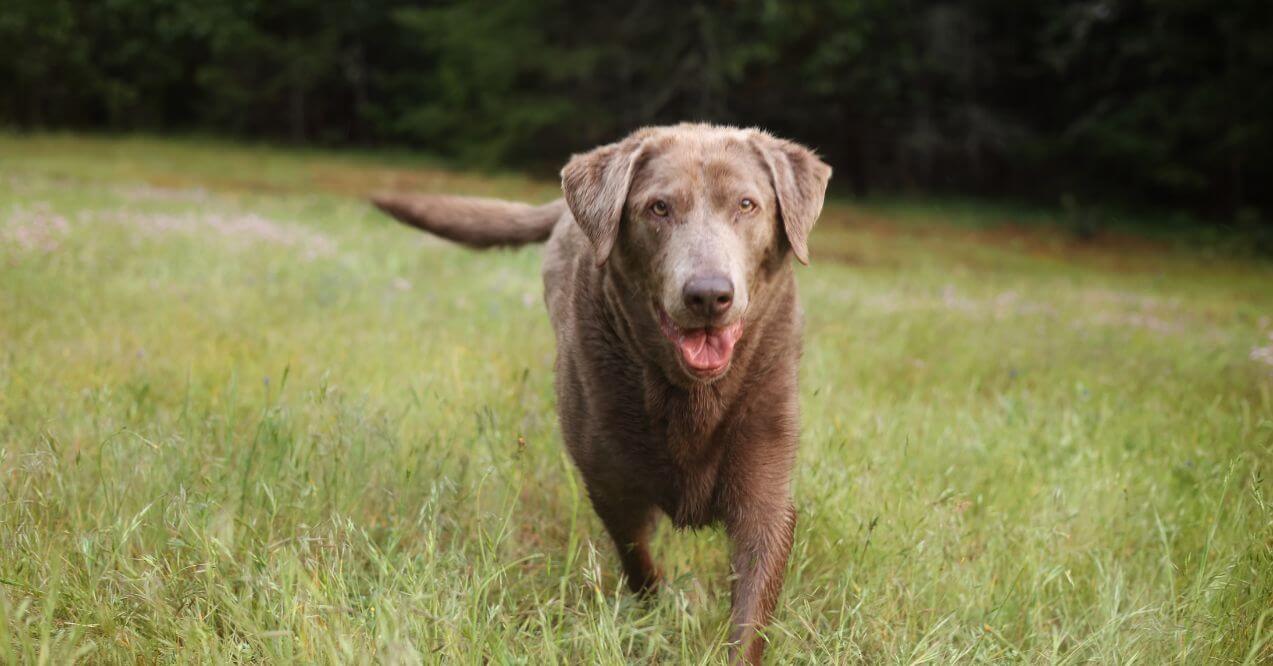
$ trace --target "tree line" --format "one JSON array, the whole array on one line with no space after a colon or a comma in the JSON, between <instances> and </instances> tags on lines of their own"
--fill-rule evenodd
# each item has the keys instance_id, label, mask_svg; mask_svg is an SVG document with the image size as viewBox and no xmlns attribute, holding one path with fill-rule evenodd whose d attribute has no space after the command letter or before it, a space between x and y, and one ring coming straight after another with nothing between
<instances>
[{"instance_id":1,"label":"tree line","mask_svg":"<svg viewBox=\"0 0 1273 666\"><path fill-rule=\"evenodd\" d=\"M468 163L550 168L574 151L611 140L638 126L694 119L760 126L814 146L837 168L837 186L856 192L912 190L1013 196L1055 202L1064 197L1183 207L1217 219L1269 220L1273 190L1273 3L1262 0L981 0L926 2L915 0L638 0L622 3L572 1L409 2L402 0L8 0L0 14L0 123L13 127L195 132L318 144L414 147Z\"/></svg>"}]
</instances>

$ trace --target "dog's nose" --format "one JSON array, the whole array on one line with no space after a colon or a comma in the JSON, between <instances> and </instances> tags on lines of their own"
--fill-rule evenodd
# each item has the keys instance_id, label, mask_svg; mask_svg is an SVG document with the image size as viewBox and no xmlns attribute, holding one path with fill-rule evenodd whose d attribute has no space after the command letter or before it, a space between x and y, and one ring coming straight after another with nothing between
<instances>
[{"instance_id":1,"label":"dog's nose","mask_svg":"<svg viewBox=\"0 0 1273 666\"><path fill-rule=\"evenodd\" d=\"M683 288L683 300L685 305L691 312L708 319L719 316L729 310L733 301L734 288L730 278L718 274L697 276L693 277L687 281Z\"/></svg>"}]
</instances>

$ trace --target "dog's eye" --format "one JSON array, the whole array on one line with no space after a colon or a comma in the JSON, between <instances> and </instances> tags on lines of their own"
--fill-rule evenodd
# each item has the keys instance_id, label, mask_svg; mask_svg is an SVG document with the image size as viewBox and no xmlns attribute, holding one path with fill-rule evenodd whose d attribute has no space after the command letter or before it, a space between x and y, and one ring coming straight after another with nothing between
<instances>
[{"instance_id":1,"label":"dog's eye","mask_svg":"<svg viewBox=\"0 0 1273 666\"><path fill-rule=\"evenodd\" d=\"M662 200L657 200L651 204L650 211L655 215L659 217L667 217L670 211L667 203Z\"/></svg>"},{"instance_id":2,"label":"dog's eye","mask_svg":"<svg viewBox=\"0 0 1273 666\"><path fill-rule=\"evenodd\" d=\"M740 210L745 213L752 212L756 208L756 204L752 199L748 198L743 198L739 204Z\"/></svg>"}]
</instances>

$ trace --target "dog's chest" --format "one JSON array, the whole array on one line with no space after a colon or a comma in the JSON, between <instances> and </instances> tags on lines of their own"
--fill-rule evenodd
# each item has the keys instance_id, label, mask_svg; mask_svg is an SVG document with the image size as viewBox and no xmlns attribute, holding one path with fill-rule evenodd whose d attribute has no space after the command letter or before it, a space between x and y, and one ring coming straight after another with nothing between
<instances>
[{"instance_id":1,"label":"dog's chest","mask_svg":"<svg viewBox=\"0 0 1273 666\"><path fill-rule=\"evenodd\" d=\"M666 512L676 526L694 528L706 526L716 521L715 497L719 479L719 455L715 455L711 461L701 461L689 466L675 466L670 491L661 508Z\"/></svg>"},{"instance_id":2,"label":"dog's chest","mask_svg":"<svg viewBox=\"0 0 1273 666\"><path fill-rule=\"evenodd\" d=\"M722 461L727 444L720 435L726 429L719 426L723 411L717 406L689 405L689 409L677 405L663 413L665 428L662 433L662 448L666 455L667 483L661 507L678 527L703 527L717 520L716 502L717 490L722 482Z\"/></svg>"}]
</instances>

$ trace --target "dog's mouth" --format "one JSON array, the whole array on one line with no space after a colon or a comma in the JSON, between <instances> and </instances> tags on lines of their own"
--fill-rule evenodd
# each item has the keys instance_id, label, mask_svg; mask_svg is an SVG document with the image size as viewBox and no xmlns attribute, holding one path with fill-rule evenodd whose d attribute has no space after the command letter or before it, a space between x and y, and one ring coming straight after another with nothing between
<instances>
[{"instance_id":1,"label":"dog's mouth","mask_svg":"<svg viewBox=\"0 0 1273 666\"><path fill-rule=\"evenodd\" d=\"M729 366L736 342L741 338L743 330L743 320L721 327L683 328L676 325L662 308L658 307L660 327L663 334L676 348L684 365L695 375L701 378L710 378L723 373Z\"/></svg>"}]
</instances>

